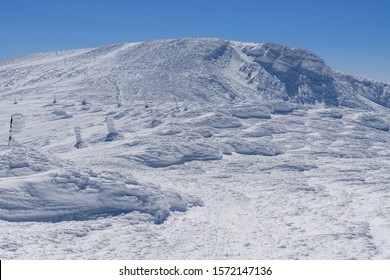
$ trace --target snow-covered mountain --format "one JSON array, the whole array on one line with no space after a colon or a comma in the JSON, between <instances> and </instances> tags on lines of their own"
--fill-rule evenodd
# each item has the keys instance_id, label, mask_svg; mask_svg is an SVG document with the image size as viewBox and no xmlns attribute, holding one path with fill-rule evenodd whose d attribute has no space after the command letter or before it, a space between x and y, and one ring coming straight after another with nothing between
<instances>
[{"instance_id":1,"label":"snow-covered mountain","mask_svg":"<svg viewBox=\"0 0 390 280\"><path fill-rule=\"evenodd\" d=\"M309 259L390 258L390 151L389 134L390 84L334 72L314 53L270 43L258 44L215 39L193 38L118 44L100 48L43 53L0 61L0 258L135 258L208 259L212 258L267 259ZM9 143L11 115L13 126Z\"/></svg>"},{"instance_id":2,"label":"snow-covered mountain","mask_svg":"<svg viewBox=\"0 0 390 280\"><path fill-rule=\"evenodd\" d=\"M235 42L219 39L195 39L165 40L118 44L100 48L45 53L7 60L0 63L0 83L2 95L6 97L12 95L19 98L25 95L54 94L70 98L81 94L87 98L100 98L105 97L107 102L129 102L145 98L157 101L172 100L173 97L198 102L217 102L240 101L257 102L281 100L304 104L313 104L320 101L329 106L370 107L371 102L390 108L390 84L361 79L332 71L321 58L310 52L300 49L294 49L271 43L260 44Z\"/></svg>"}]
</instances>

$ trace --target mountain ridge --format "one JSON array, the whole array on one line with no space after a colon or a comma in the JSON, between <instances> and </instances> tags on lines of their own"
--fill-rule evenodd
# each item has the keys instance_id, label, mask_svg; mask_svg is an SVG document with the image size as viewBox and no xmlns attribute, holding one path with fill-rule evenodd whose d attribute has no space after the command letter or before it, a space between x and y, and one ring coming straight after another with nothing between
<instances>
[{"instance_id":1,"label":"mountain ridge","mask_svg":"<svg viewBox=\"0 0 390 280\"><path fill-rule=\"evenodd\" d=\"M186 99L190 101L216 102L247 101L267 102L284 101L301 104L310 104L323 103L327 106L337 106L370 108L362 98L390 109L390 83L374 81L334 71L322 59L312 52L303 49L291 48L275 43L249 43L213 38L187 38L185 39L174 39L156 40L133 43L120 43L97 48L77 49L34 54L2 61L0 63L0 84L3 94L15 96L38 92L43 93L48 91L60 95L74 94L67 89L70 85L75 86L87 96L99 93L107 95L107 99L117 103L118 95L125 100L135 100L150 99L157 100Z\"/></svg>"}]
</instances>

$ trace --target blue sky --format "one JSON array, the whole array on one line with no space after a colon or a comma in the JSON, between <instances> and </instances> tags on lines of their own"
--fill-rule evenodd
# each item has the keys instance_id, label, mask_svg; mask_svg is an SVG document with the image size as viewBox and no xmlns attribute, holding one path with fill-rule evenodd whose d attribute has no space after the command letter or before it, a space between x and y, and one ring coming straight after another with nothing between
<instances>
[{"instance_id":1,"label":"blue sky","mask_svg":"<svg viewBox=\"0 0 390 280\"><path fill-rule=\"evenodd\" d=\"M98 0L90 1L80 0L52 1L44 0L0 0L0 59L37 52L88 47L96 47L119 42L130 42L165 38L198 37L213 37L252 42L277 42L293 47L308 49L322 57L328 65L337 70L370 78L390 82L390 1L382 0L360 1L326 0L296 0L292 1L272 0L265 1L261 0L190 0Z\"/></svg>"}]
</instances>

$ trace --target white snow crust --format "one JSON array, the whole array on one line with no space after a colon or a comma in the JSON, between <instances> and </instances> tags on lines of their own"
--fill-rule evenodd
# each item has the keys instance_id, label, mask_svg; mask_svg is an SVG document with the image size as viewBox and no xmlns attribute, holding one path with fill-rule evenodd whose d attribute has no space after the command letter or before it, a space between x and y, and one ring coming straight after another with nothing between
<instances>
[{"instance_id":1,"label":"white snow crust","mask_svg":"<svg viewBox=\"0 0 390 280\"><path fill-rule=\"evenodd\" d=\"M118 44L100 48L42 53L0 62L0 259L390 259L390 136L389 131L390 85L335 72L313 53L270 43L244 43L218 39L193 38ZM8 146L10 117L14 114L23 114L24 126Z\"/></svg>"}]
</instances>

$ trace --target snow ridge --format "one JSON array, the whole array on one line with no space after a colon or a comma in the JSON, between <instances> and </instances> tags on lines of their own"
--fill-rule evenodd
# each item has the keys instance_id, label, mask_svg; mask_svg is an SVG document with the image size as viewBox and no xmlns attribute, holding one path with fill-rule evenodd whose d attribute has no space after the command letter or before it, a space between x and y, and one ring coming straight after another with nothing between
<instances>
[{"instance_id":1,"label":"snow ridge","mask_svg":"<svg viewBox=\"0 0 390 280\"><path fill-rule=\"evenodd\" d=\"M118 44L100 48L44 53L3 61L0 65L0 85L4 94L18 96L50 92L69 95L73 93L67 90L70 86L82 90L89 99L94 98L95 94L103 95L112 102L120 102L112 93L114 89L121 94L121 98L128 100L140 100L146 98L156 100L168 100L174 97L198 102L210 101L249 100L273 101L281 100L304 104L312 104L319 102L329 106L368 107L360 98L368 99L385 107L389 107L390 84L359 79L333 72L321 58L306 50L289 48L275 43L256 44L242 43L220 39L193 38L185 39L152 41Z\"/></svg>"}]
</instances>

